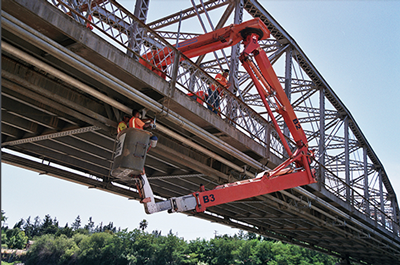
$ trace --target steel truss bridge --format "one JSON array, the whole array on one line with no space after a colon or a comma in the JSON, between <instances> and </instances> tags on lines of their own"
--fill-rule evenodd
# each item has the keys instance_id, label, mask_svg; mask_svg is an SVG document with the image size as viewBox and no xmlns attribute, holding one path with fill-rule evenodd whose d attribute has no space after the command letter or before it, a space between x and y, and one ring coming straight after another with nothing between
<instances>
[{"instance_id":1,"label":"steel truss bridge","mask_svg":"<svg viewBox=\"0 0 400 265\"><path fill-rule=\"evenodd\" d=\"M115 141L117 123L124 113L130 113L132 109L143 109L147 117L156 118L158 127L155 133L160 138L158 146L150 151L146 163L146 171L156 195L161 199L188 194L198 189L200 182L210 189L219 184L251 177L263 170L273 168L285 159L283 147L266 114L261 107L261 101L247 74L238 63L240 45L190 60L173 47L177 42L192 38L207 31L242 22L244 13L262 20L271 32L272 37L262 43L301 122L316 157L313 167L317 170L318 184L295 188L210 208L196 217L257 233L275 239L313 249L357 263L368 264L396 264L400 261L399 208L397 198L384 167L347 108L293 39L259 2L252 0L187 1L188 8L151 22L146 21L149 10L149 0L137 0L133 14L113 0L2 0L2 69L1 73L2 95L2 162L135 199L139 197L131 179L113 179L109 174ZM189 92L207 91L215 75L224 68L230 68L230 90L224 90L218 115L207 109L206 102L200 104L187 96ZM166 79L161 78L138 62L142 55L168 46L171 53L162 55L174 62L165 69ZM280 125L290 140L282 118L277 117ZM155 61L149 59L148 63L158 68Z\"/></svg>"}]
</instances>

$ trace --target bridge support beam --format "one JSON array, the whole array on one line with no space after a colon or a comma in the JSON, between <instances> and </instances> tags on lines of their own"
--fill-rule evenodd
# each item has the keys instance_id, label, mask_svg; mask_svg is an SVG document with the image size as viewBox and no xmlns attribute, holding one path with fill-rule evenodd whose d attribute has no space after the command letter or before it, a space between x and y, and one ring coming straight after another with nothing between
<instances>
[{"instance_id":1,"label":"bridge support beam","mask_svg":"<svg viewBox=\"0 0 400 265\"><path fill-rule=\"evenodd\" d=\"M398 236L398 230L399 228L397 223L399 222L397 214L398 215L397 211L398 207L397 203L396 198L395 196L391 196L391 206L393 210L393 219L394 223L392 223L393 234L396 236Z\"/></svg>"},{"instance_id":2,"label":"bridge support beam","mask_svg":"<svg viewBox=\"0 0 400 265\"><path fill-rule=\"evenodd\" d=\"M346 193L346 201L350 202L351 201L350 186L350 166L349 147L349 120L347 116L346 116L344 120L344 127L345 155L345 173Z\"/></svg>"},{"instance_id":3,"label":"bridge support beam","mask_svg":"<svg viewBox=\"0 0 400 265\"><path fill-rule=\"evenodd\" d=\"M239 91L238 74L239 65L240 47L240 43L239 43L231 47L230 71L229 77L229 81L231 85L229 89L232 93L236 94L236 92L241 93L241 91ZM243 9L244 1L242 0L236 0L234 4L235 4L234 19L234 24L239 24L243 22ZM235 113L237 110L230 108L228 110L227 116L233 120L235 120L236 116Z\"/></svg>"},{"instance_id":4,"label":"bridge support beam","mask_svg":"<svg viewBox=\"0 0 400 265\"><path fill-rule=\"evenodd\" d=\"M325 183L325 167L324 169L325 163L325 91L323 87L321 87L320 90L320 107L319 105L320 111L320 116L319 133L320 137L319 142L319 151L318 149L319 157L319 161L318 161L320 165L319 168L319 181L318 181L320 190L324 185Z\"/></svg>"},{"instance_id":5,"label":"bridge support beam","mask_svg":"<svg viewBox=\"0 0 400 265\"><path fill-rule=\"evenodd\" d=\"M378 175L379 173L379 184L380 202L380 208L382 212L381 215L380 213L381 217L382 226L385 227L386 227L386 224L385 215L383 214L382 213L385 213L385 202L383 196L383 184L382 175L382 171L380 168Z\"/></svg>"},{"instance_id":6,"label":"bridge support beam","mask_svg":"<svg viewBox=\"0 0 400 265\"><path fill-rule=\"evenodd\" d=\"M367 156L367 149L364 145L363 149L363 153L364 171L364 196L366 200L365 201L365 212L369 217L370 215L370 211L369 198L368 179Z\"/></svg>"},{"instance_id":7,"label":"bridge support beam","mask_svg":"<svg viewBox=\"0 0 400 265\"><path fill-rule=\"evenodd\" d=\"M132 49L133 47L137 47L133 50L138 53L140 52L139 48L140 46L136 44L143 42L142 35L138 27L138 23L134 22L129 28L128 35L129 40L128 43L128 47ZM135 8L134 10L134 14L138 19L144 23L146 22L148 10L149 8L149 1L151 0L136 0ZM127 54L132 58L134 54L130 51L128 49Z\"/></svg>"},{"instance_id":8,"label":"bridge support beam","mask_svg":"<svg viewBox=\"0 0 400 265\"><path fill-rule=\"evenodd\" d=\"M138 19L144 23L145 23L147 19L147 15L149 8L149 4L150 0L136 0L135 8L134 13L134 14Z\"/></svg>"},{"instance_id":9,"label":"bridge support beam","mask_svg":"<svg viewBox=\"0 0 400 265\"><path fill-rule=\"evenodd\" d=\"M75 129L60 132L49 134L32 137L17 140L5 142L2 143L1 146L2 147L9 145L17 145L27 143L31 143L44 140L62 137L83 133L85 133L91 131L99 130L101 128L99 128L95 126L89 126L91 127L86 127Z\"/></svg>"},{"instance_id":10,"label":"bridge support beam","mask_svg":"<svg viewBox=\"0 0 400 265\"><path fill-rule=\"evenodd\" d=\"M289 100L290 103L291 101L291 93L292 73L292 47L290 46L288 46L286 50L285 65L285 92ZM290 132L285 122L283 133L288 137L290 137Z\"/></svg>"}]
</instances>

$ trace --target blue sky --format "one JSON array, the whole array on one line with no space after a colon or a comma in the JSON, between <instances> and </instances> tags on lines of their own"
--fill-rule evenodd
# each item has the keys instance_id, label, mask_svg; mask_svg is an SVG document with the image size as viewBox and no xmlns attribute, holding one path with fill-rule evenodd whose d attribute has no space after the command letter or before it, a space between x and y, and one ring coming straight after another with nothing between
<instances>
[{"instance_id":1,"label":"blue sky","mask_svg":"<svg viewBox=\"0 0 400 265\"><path fill-rule=\"evenodd\" d=\"M397 133L400 129L398 79L400 72L400 19L398 13L400 9L400 1L291 1L259 1L296 41L332 88L349 109L383 164L396 191L400 195L400 180L399 176L400 166L397 155L400 146L397 140ZM130 201L122 197L82 186L62 180L2 164L2 190L1 195L2 207L9 218L8 222L11 226L21 218L38 215L42 218L47 214L58 218L61 224L72 223L78 214L85 224L91 215L96 223L113 221L117 227L134 229L144 217L149 221L148 231L159 229L165 234L171 229L188 240L198 237L211 238L216 231L220 234L233 234L238 230L179 214L161 213L149 216L145 214L142 206L136 201ZM171 1L169 5L164 5L165 1L150 0L149 21L191 6L189 0ZM129 10L133 10L135 1L119 1Z\"/></svg>"}]
</instances>

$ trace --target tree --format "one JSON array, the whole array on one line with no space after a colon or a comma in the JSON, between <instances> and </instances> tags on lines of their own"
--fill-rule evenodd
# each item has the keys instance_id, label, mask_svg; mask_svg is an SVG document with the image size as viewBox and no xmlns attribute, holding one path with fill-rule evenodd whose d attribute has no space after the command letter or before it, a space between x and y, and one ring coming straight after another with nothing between
<instances>
[{"instance_id":1,"label":"tree","mask_svg":"<svg viewBox=\"0 0 400 265\"><path fill-rule=\"evenodd\" d=\"M53 225L57 227L59 227L59 223L56 217L55 217L53 221Z\"/></svg>"},{"instance_id":2,"label":"tree","mask_svg":"<svg viewBox=\"0 0 400 265\"><path fill-rule=\"evenodd\" d=\"M3 210L1 210L1 244L2 242L1 247L4 248L8 248L7 243L6 243L8 240L6 233L6 232L8 229L9 228L5 226L5 221L6 223L7 217L5 215L5 211Z\"/></svg>"},{"instance_id":3,"label":"tree","mask_svg":"<svg viewBox=\"0 0 400 265\"><path fill-rule=\"evenodd\" d=\"M34 220L32 232L32 237L42 235L40 234L41 232L41 221L39 217L40 216L36 216Z\"/></svg>"},{"instance_id":4,"label":"tree","mask_svg":"<svg viewBox=\"0 0 400 265\"><path fill-rule=\"evenodd\" d=\"M35 242L28 252L26 264L55 264L59 265L70 264L145 264L149 265L156 264L237 264L254 264L285 265L294 264L305 265L309 264L322 265L332 265L336 263L337 259L315 251L284 243L241 231L236 235L217 235L211 240L199 239L188 242L174 234L171 229L167 236L162 236L160 231L155 230L151 233L145 232L149 222L144 219L139 223L139 227L129 232L125 229L118 231L112 222L104 226L102 222L94 229L95 225L91 217L87 224L82 229L80 215L76 218L72 228L66 224L64 228L59 228L57 219L52 220L50 215L46 215L42 223L38 216L32 225L30 217L17 223L14 229L2 228L2 247L23 248L26 244L29 232L38 231L35 237ZM53 231L55 229L53 234L40 234Z\"/></svg>"},{"instance_id":5,"label":"tree","mask_svg":"<svg viewBox=\"0 0 400 265\"><path fill-rule=\"evenodd\" d=\"M148 223L146 219L144 219L140 222L139 227L143 232L148 226Z\"/></svg>"},{"instance_id":6,"label":"tree","mask_svg":"<svg viewBox=\"0 0 400 265\"><path fill-rule=\"evenodd\" d=\"M79 215L78 215L75 220L71 227L73 227L71 228L75 231L79 229L81 225L81 220Z\"/></svg>"},{"instance_id":7,"label":"tree","mask_svg":"<svg viewBox=\"0 0 400 265\"><path fill-rule=\"evenodd\" d=\"M103 231L107 231L115 233L116 231L116 227L114 227L113 222L109 222L109 224L103 227Z\"/></svg>"},{"instance_id":8,"label":"tree","mask_svg":"<svg viewBox=\"0 0 400 265\"><path fill-rule=\"evenodd\" d=\"M68 223L66 223L66 225L62 228L58 229L57 233L55 235L57 236L64 235L68 237L69 238L71 238L72 237L74 233L73 229L68 226Z\"/></svg>"},{"instance_id":9,"label":"tree","mask_svg":"<svg viewBox=\"0 0 400 265\"><path fill-rule=\"evenodd\" d=\"M3 231L2 230L1 237L1 248L3 248L7 249L8 248L7 241L8 243L8 239L6 233Z\"/></svg>"},{"instance_id":10,"label":"tree","mask_svg":"<svg viewBox=\"0 0 400 265\"><path fill-rule=\"evenodd\" d=\"M23 226L25 222L21 217L20 221L19 221L15 224L13 228L15 228L22 229L22 225Z\"/></svg>"},{"instance_id":11,"label":"tree","mask_svg":"<svg viewBox=\"0 0 400 265\"><path fill-rule=\"evenodd\" d=\"M2 229L5 228L4 226L7 219L8 219L5 215L5 211L3 210L1 210L1 225Z\"/></svg>"},{"instance_id":12,"label":"tree","mask_svg":"<svg viewBox=\"0 0 400 265\"><path fill-rule=\"evenodd\" d=\"M48 214L46 215L45 216L45 217L43 221L42 228L44 230L49 227L53 224L53 221L50 215Z\"/></svg>"},{"instance_id":13,"label":"tree","mask_svg":"<svg viewBox=\"0 0 400 265\"><path fill-rule=\"evenodd\" d=\"M113 264L127 264L125 255L122 253L126 251L121 238L109 233L102 232L100 233L95 233L82 239L79 244L80 251L79 256L79 264L85 265L86 264L102 264L106 265Z\"/></svg>"},{"instance_id":14,"label":"tree","mask_svg":"<svg viewBox=\"0 0 400 265\"><path fill-rule=\"evenodd\" d=\"M81 228L73 232L72 239L65 236L43 235L36 238L34 244L28 254L28 260L25 264L79 264L83 265L88 264L145 264L149 265L158 264L249 264L290 265L294 264L303 265L311 264L320 265L333 265L338 259L297 246L260 238L249 239L246 235L241 239L237 236L222 235L209 240L199 239L186 242L171 231L164 237L157 231L149 233L137 228L129 232L125 229L117 233L103 232L97 232L90 234L83 234L80 230L87 231ZM111 222L103 228L115 228ZM66 225L65 229L72 229Z\"/></svg>"},{"instance_id":15,"label":"tree","mask_svg":"<svg viewBox=\"0 0 400 265\"><path fill-rule=\"evenodd\" d=\"M47 214L44 219L42 224L39 230L40 230L40 235L47 234L57 234L57 233L60 228L59 228L57 219L55 217L54 222L52 219L50 215L48 214Z\"/></svg>"},{"instance_id":16,"label":"tree","mask_svg":"<svg viewBox=\"0 0 400 265\"><path fill-rule=\"evenodd\" d=\"M26 265L35 264L76 264L77 256L79 249L75 242L72 238L68 238L64 235L57 237L53 235L43 235L37 239L30 249L27 253L27 259L25 263Z\"/></svg>"},{"instance_id":17,"label":"tree","mask_svg":"<svg viewBox=\"0 0 400 265\"><path fill-rule=\"evenodd\" d=\"M161 236L161 229L160 231L158 230L154 230L153 229L152 234L155 238L157 238Z\"/></svg>"},{"instance_id":18,"label":"tree","mask_svg":"<svg viewBox=\"0 0 400 265\"><path fill-rule=\"evenodd\" d=\"M85 225L84 229L88 231L90 233L94 232L94 222L92 221L92 217L89 217L88 223L89 224Z\"/></svg>"},{"instance_id":19,"label":"tree","mask_svg":"<svg viewBox=\"0 0 400 265\"><path fill-rule=\"evenodd\" d=\"M22 230L18 228L13 228L15 229L11 229L6 232L6 241L5 243L7 244L8 248L15 249L21 249L25 248L26 244L27 244L28 238Z\"/></svg>"},{"instance_id":20,"label":"tree","mask_svg":"<svg viewBox=\"0 0 400 265\"><path fill-rule=\"evenodd\" d=\"M33 236L33 223L32 225L30 219L32 218L29 216L26 220L24 226L23 224L23 229L27 237L31 239Z\"/></svg>"},{"instance_id":21,"label":"tree","mask_svg":"<svg viewBox=\"0 0 400 265\"><path fill-rule=\"evenodd\" d=\"M96 226L95 230L96 234L98 232L103 232L104 231L103 228L103 222L100 223L100 224Z\"/></svg>"}]
</instances>

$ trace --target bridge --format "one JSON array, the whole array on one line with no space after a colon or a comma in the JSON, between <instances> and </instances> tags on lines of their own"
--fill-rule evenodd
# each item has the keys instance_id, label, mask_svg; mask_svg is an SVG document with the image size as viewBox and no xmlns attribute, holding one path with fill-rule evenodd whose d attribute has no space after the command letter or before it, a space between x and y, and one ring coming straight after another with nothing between
<instances>
[{"instance_id":1,"label":"bridge","mask_svg":"<svg viewBox=\"0 0 400 265\"><path fill-rule=\"evenodd\" d=\"M186 214L248 231L336 256L346 261L364 264L396 264L400 261L399 208L397 198L384 167L352 115L295 41L257 0L187 1L189 8L151 22L146 21L150 0L137 0L133 15L115 0L2 0L2 61L1 65L2 105L2 162L116 194L132 199L139 199L134 180L128 179L114 179L109 173L112 165L117 123L134 109L140 109L146 117L156 119L159 144L149 151L146 163L146 172L158 200L192 193L203 183L208 190L220 184L251 178L261 171L272 169L287 158L282 144L266 113L261 109L262 103L248 75L239 64L240 44L228 49L189 60L172 45L204 33L208 27L217 29L233 23L242 23L244 11L254 18L260 18L271 32L271 38L260 42L272 63L283 61L283 70L275 66L281 83L307 135L311 149L315 150L316 158L312 165L317 171L318 183L209 208L204 213ZM216 113L209 110L206 102L190 98L187 93L206 92L215 75L224 68L229 68L231 87L224 90L220 108ZM162 56L174 63L163 68L165 78L159 76L139 62L143 54L169 46L169 53ZM199 33L182 31L181 27L193 20L200 24ZM281 117L277 116L278 122L293 147L288 130ZM148 63L156 69L155 61L148 59ZM213 21L215 14L219 14L218 21Z\"/></svg>"}]
</instances>

